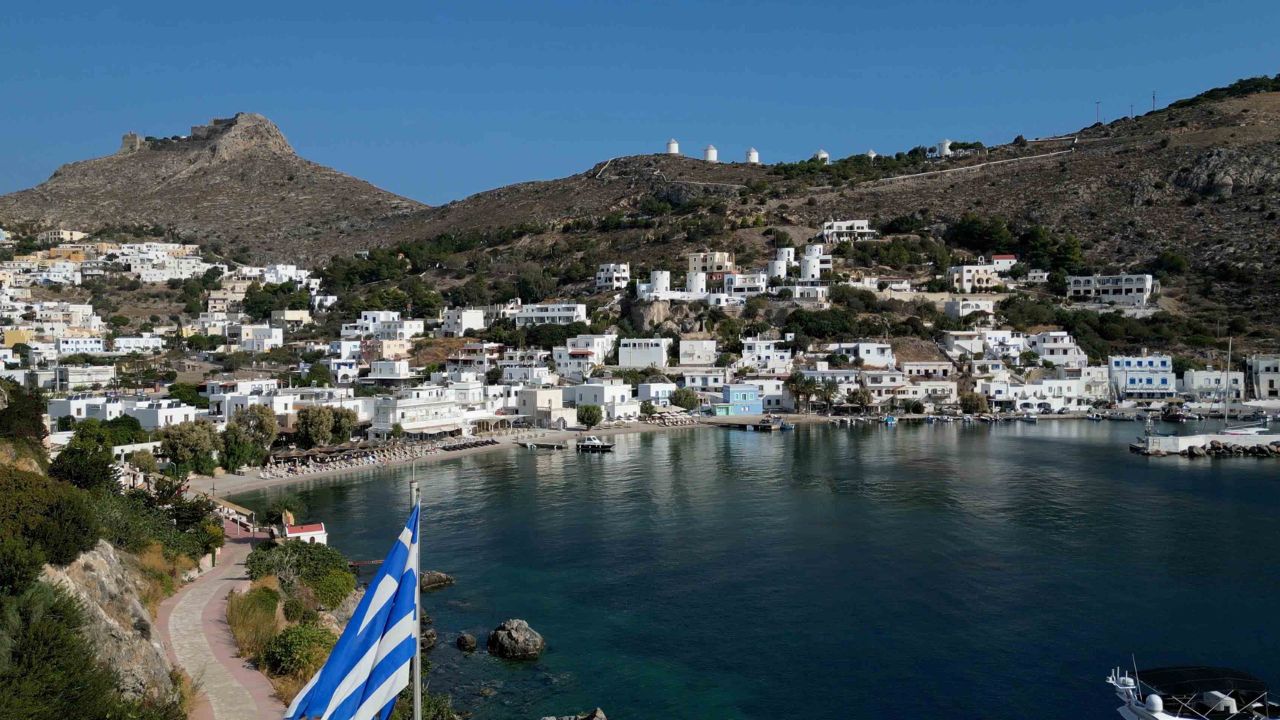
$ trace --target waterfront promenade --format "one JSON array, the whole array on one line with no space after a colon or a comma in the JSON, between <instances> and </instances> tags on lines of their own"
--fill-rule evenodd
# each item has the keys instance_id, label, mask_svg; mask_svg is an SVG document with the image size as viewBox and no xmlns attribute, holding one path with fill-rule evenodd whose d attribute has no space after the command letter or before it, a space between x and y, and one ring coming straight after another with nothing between
<instances>
[{"instance_id":1,"label":"waterfront promenade","mask_svg":"<svg viewBox=\"0 0 1280 720\"><path fill-rule=\"evenodd\" d=\"M253 720L283 717L285 708L275 697L269 681L245 660L237 656L237 649L226 620L227 595L233 590L243 590L249 583L244 563L255 539L233 524L225 523L227 539L217 566L183 588L160 605L156 625L169 658L192 678L200 694L191 712L191 720Z\"/></svg>"}]
</instances>

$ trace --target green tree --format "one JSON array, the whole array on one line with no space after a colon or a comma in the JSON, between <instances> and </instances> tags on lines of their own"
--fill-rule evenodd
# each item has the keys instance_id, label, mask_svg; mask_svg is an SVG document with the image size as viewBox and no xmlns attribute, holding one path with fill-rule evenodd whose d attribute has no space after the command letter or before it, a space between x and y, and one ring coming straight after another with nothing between
<instances>
[{"instance_id":1,"label":"green tree","mask_svg":"<svg viewBox=\"0 0 1280 720\"><path fill-rule=\"evenodd\" d=\"M358 423L358 415L354 410L347 408L333 408L332 442L339 443L349 441L356 430Z\"/></svg>"},{"instance_id":2,"label":"green tree","mask_svg":"<svg viewBox=\"0 0 1280 720\"><path fill-rule=\"evenodd\" d=\"M656 410L655 405L650 401L646 400L641 403L640 413L646 417L655 414Z\"/></svg>"},{"instance_id":3,"label":"green tree","mask_svg":"<svg viewBox=\"0 0 1280 720\"><path fill-rule=\"evenodd\" d=\"M701 402L697 392L691 388L679 388L671 394L671 403L686 410L693 410L700 406Z\"/></svg>"},{"instance_id":4,"label":"green tree","mask_svg":"<svg viewBox=\"0 0 1280 720\"><path fill-rule=\"evenodd\" d=\"M222 447L216 428L208 421L201 420L181 423L164 428L160 431L161 453L174 465L174 469L180 477L192 471L210 475L216 466L213 457L215 452Z\"/></svg>"},{"instance_id":5,"label":"green tree","mask_svg":"<svg viewBox=\"0 0 1280 720\"><path fill-rule=\"evenodd\" d=\"M245 431L252 442L264 450L269 449L276 439L279 431L277 420L270 407L263 405L251 405L240 409L233 414L229 424L239 426Z\"/></svg>"},{"instance_id":6,"label":"green tree","mask_svg":"<svg viewBox=\"0 0 1280 720\"><path fill-rule=\"evenodd\" d=\"M208 398L200 394L198 386L188 383L175 383L169 385L167 389L169 397L195 407L200 408L207 408L209 404Z\"/></svg>"},{"instance_id":7,"label":"green tree","mask_svg":"<svg viewBox=\"0 0 1280 720\"><path fill-rule=\"evenodd\" d=\"M577 406L577 422L585 427L591 428L599 424L603 418L603 414L599 405L588 404Z\"/></svg>"},{"instance_id":8,"label":"green tree","mask_svg":"<svg viewBox=\"0 0 1280 720\"><path fill-rule=\"evenodd\" d=\"M295 441L304 448L310 448L328 445L333 438L334 416L332 409L326 406L309 406L298 409L295 425Z\"/></svg>"},{"instance_id":9,"label":"green tree","mask_svg":"<svg viewBox=\"0 0 1280 720\"><path fill-rule=\"evenodd\" d=\"M158 472L158 462L153 453L148 450L138 450L129 454L126 459L131 465L140 471L150 474Z\"/></svg>"},{"instance_id":10,"label":"green tree","mask_svg":"<svg viewBox=\"0 0 1280 720\"><path fill-rule=\"evenodd\" d=\"M333 377L327 366L319 362L315 362L310 365L307 372L302 378L303 384L307 386L324 387L330 386L334 384Z\"/></svg>"},{"instance_id":11,"label":"green tree","mask_svg":"<svg viewBox=\"0 0 1280 720\"><path fill-rule=\"evenodd\" d=\"M960 404L962 412L969 414L976 414L985 413L989 411L987 399L984 395L972 392L965 392L960 395Z\"/></svg>"},{"instance_id":12,"label":"green tree","mask_svg":"<svg viewBox=\"0 0 1280 720\"><path fill-rule=\"evenodd\" d=\"M232 473L247 465L259 465L264 458L264 449L255 442L249 433L243 426L230 422L221 436L222 444L222 451L220 455L221 466Z\"/></svg>"},{"instance_id":13,"label":"green tree","mask_svg":"<svg viewBox=\"0 0 1280 720\"><path fill-rule=\"evenodd\" d=\"M115 466L110 434L97 419L87 419L80 423L72 439L52 463L49 470L51 476L82 489L91 490L102 489L117 493L120 488Z\"/></svg>"}]
</instances>

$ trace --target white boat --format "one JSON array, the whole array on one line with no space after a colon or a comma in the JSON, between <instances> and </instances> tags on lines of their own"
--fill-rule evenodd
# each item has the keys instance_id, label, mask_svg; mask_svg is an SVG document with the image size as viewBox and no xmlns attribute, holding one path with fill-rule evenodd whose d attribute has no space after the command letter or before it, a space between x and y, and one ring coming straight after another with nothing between
<instances>
[{"instance_id":1,"label":"white boat","mask_svg":"<svg viewBox=\"0 0 1280 720\"><path fill-rule=\"evenodd\" d=\"M597 436L588 436L575 442L575 447L578 452L602 453L612 451L614 444L605 441Z\"/></svg>"},{"instance_id":2,"label":"white boat","mask_svg":"<svg viewBox=\"0 0 1280 720\"><path fill-rule=\"evenodd\" d=\"M1280 705L1269 700L1266 682L1246 672L1219 667L1199 666L1175 666L1129 671L1115 668L1105 682L1115 688L1116 695L1123 703L1116 711L1127 720L1174 720L1192 718L1204 720L1272 720L1280 718Z\"/></svg>"}]
</instances>

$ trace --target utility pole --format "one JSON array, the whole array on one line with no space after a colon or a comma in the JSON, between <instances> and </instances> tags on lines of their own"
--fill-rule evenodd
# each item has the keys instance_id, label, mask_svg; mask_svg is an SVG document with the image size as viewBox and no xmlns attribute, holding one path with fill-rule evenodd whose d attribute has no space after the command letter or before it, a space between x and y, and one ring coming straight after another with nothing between
<instances>
[{"instance_id":1,"label":"utility pole","mask_svg":"<svg viewBox=\"0 0 1280 720\"><path fill-rule=\"evenodd\" d=\"M1152 94L1152 111L1154 112L1156 109L1156 93L1153 89Z\"/></svg>"},{"instance_id":2,"label":"utility pole","mask_svg":"<svg viewBox=\"0 0 1280 720\"><path fill-rule=\"evenodd\" d=\"M1095 101L1095 122L1100 124L1100 101Z\"/></svg>"}]
</instances>

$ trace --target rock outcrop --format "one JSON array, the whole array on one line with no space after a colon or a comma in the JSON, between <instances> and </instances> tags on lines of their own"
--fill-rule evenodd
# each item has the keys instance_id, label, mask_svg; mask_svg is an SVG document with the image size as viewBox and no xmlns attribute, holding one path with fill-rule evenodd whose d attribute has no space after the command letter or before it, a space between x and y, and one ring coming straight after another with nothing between
<instances>
[{"instance_id":1,"label":"rock outcrop","mask_svg":"<svg viewBox=\"0 0 1280 720\"><path fill-rule=\"evenodd\" d=\"M161 228L177 239L222 245L224 254L243 248L258 260L284 260L313 265L339 251L350 252L351 236L404 213L424 209L424 205L376 188L369 183L300 158L277 126L261 114L241 113L192 127L189 136L141 137L135 133L126 133L117 152L107 156L63 165L39 186L0 197L0 225L13 223L95 232L105 227L140 226Z\"/></svg>"},{"instance_id":2,"label":"rock outcrop","mask_svg":"<svg viewBox=\"0 0 1280 720\"><path fill-rule=\"evenodd\" d=\"M114 670L119 677L121 695L131 699L150 697L165 700L176 699L176 690L171 675L173 668L153 630L153 620L141 600L142 583L132 559L118 553L106 540L100 542L64 568L44 566L42 580L65 590L82 604L86 620L84 630L100 661Z\"/></svg>"},{"instance_id":3,"label":"rock outcrop","mask_svg":"<svg viewBox=\"0 0 1280 720\"><path fill-rule=\"evenodd\" d=\"M464 632L459 635L456 641L457 648L465 652L472 652L476 650L478 646L477 639L473 635Z\"/></svg>"},{"instance_id":4,"label":"rock outcrop","mask_svg":"<svg viewBox=\"0 0 1280 720\"><path fill-rule=\"evenodd\" d=\"M528 623L521 619L508 619L490 633L487 646L490 654L501 658L516 660L536 660L545 649L546 644L542 636L530 627Z\"/></svg>"},{"instance_id":5,"label":"rock outcrop","mask_svg":"<svg viewBox=\"0 0 1280 720\"><path fill-rule=\"evenodd\" d=\"M602 709L597 708L592 711L572 716L546 716L540 720L607 720L606 716Z\"/></svg>"},{"instance_id":6,"label":"rock outcrop","mask_svg":"<svg viewBox=\"0 0 1280 720\"><path fill-rule=\"evenodd\" d=\"M421 589L425 591L440 589L454 584L455 580L452 576L440 571L429 570L422 573L420 584Z\"/></svg>"},{"instance_id":7,"label":"rock outcrop","mask_svg":"<svg viewBox=\"0 0 1280 720\"><path fill-rule=\"evenodd\" d=\"M1178 186L1204 194L1226 198L1245 191L1257 191L1280 186L1280 156L1275 153L1265 153L1256 148L1249 150L1226 148L1214 148L1201 155L1191 167L1180 170L1174 177L1174 181Z\"/></svg>"}]
</instances>

